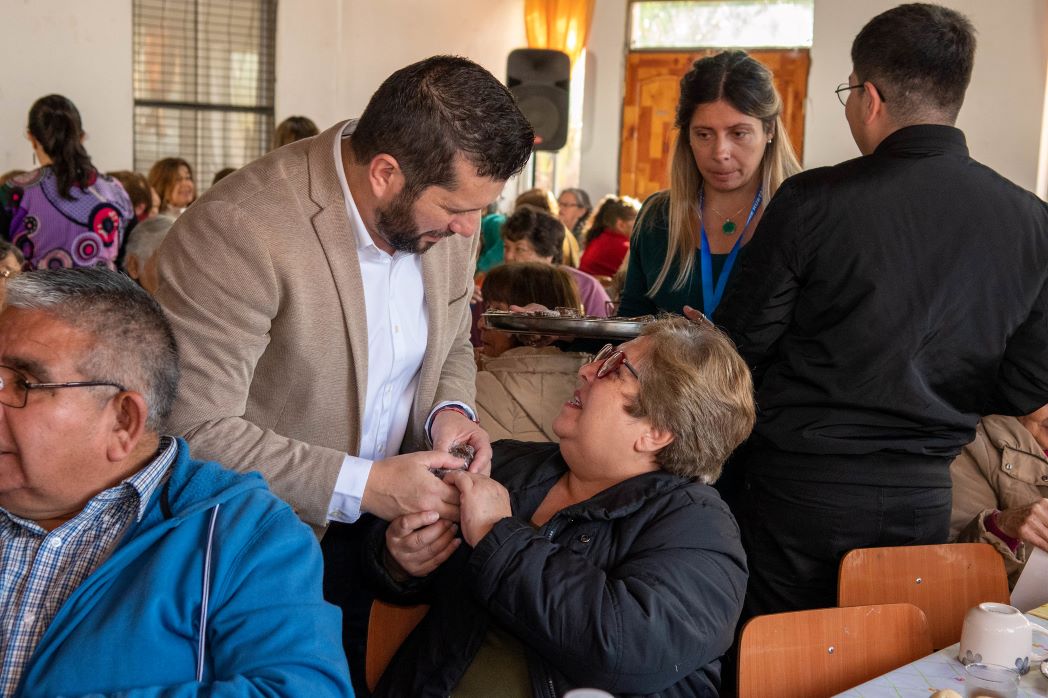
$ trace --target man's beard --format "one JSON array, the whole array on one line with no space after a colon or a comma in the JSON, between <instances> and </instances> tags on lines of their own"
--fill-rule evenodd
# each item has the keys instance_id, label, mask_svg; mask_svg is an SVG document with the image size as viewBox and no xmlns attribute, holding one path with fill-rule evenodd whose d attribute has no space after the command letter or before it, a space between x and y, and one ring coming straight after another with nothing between
<instances>
[{"instance_id":1,"label":"man's beard","mask_svg":"<svg viewBox=\"0 0 1048 698\"><path fill-rule=\"evenodd\" d=\"M456 234L448 229L418 232L413 210L415 199L411 198L406 189L402 189L388 206L376 210L375 223L376 232L396 251L417 254L426 253L436 242L422 241L423 236L446 238Z\"/></svg>"}]
</instances>

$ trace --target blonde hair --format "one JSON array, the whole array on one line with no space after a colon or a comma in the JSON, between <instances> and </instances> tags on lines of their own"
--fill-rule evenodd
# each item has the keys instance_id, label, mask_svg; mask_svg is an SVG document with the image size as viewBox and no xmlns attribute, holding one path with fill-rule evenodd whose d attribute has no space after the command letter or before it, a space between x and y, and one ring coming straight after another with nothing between
<instances>
[{"instance_id":1,"label":"blonde hair","mask_svg":"<svg viewBox=\"0 0 1048 698\"><path fill-rule=\"evenodd\" d=\"M723 99L739 112L762 121L765 133L772 136L761 162L762 211L785 179L802 170L781 120L782 100L774 86L771 72L744 51L728 51L696 61L690 71L682 78L675 125L678 130L671 163L670 188L651 197L642 211L637 226L643 225L654 209L667 201L669 210L667 255L652 287L647 294L651 298L666 283L674 264L679 268L671 287L674 291L683 288L694 271L694 251L700 244L700 232L692 221L702 221L698 200L703 181L690 147L689 124L697 106Z\"/></svg>"},{"instance_id":2,"label":"blonde hair","mask_svg":"<svg viewBox=\"0 0 1048 698\"><path fill-rule=\"evenodd\" d=\"M753 383L749 369L728 337L708 321L697 323L675 315L663 315L645 327L640 336L650 337L648 350L638 369L640 376L640 389L634 403L627 406L627 413L636 418L646 418L654 427L671 432L675 439L656 454L656 461L664 471L710 484L719 478L723 465L734 449L748 437L755 423L756 410Z\"/></svg>"}]
</instances>

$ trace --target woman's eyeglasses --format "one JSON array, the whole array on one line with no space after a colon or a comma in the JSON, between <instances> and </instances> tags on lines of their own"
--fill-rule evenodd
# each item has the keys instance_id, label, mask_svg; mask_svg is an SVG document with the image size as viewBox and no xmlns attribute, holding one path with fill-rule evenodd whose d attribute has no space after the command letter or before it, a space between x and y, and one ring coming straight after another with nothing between
<instances>
[{"instance_id":1,"label":"woman's eyeglasses","mask_svg":"<svg viewBox=\"0 0 1048 698\"><path fill-rule=\"evenodd\" d=\"M596 354L592 362L602 362L596 373L597 380L603 378L616 370L620 365L624 365L633 375L639 381L639 374L635 367L629 362L623 351L615 349L612 344L607 344Z\"/></svg>"}]
</instances>

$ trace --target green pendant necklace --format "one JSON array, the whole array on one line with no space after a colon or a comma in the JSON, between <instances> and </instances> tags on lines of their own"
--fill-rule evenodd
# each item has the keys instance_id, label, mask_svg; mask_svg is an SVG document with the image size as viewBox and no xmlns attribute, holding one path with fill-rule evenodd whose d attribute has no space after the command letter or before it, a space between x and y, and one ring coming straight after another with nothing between
<instances>
[{"instance_id":1,"label":"green pendant necklace","mask_svg":"<svg viewBox=\"0 0 1048 698\"><path fill-rule=\"evenodd\" d=\"M725 218L721 228L724 235L732 235L737 229L737 225L732 219L737 217L745 210L745 206L739 209L736 213L731 216L724 216L714 207L710 204L710 208L717 216Z\"/></svg>"}]
</instances>

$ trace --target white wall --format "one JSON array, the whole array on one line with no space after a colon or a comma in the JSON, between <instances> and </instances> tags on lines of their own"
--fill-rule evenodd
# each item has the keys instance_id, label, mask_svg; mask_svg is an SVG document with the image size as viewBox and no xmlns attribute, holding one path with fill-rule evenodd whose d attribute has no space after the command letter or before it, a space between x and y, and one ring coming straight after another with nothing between
<instances>
[{"instance_id":1,"label":"white wall","mask_svg":"<svg viewBox=\"0 0 1048 698\"><path fill-rule=\"evenodd\" d=\"M340 2L336 0L300 0L280 3L278 22L276 114L278 121L292 114L303 114L313 119L322 128L361 112L375 89L390 73L413 62L435 54L448 53L469 57L504 81L507 56L512 49L527 46L523 20L523 0L457 0L453 3L428 0L387 0L383 2Z\"/></svg>"},{"instance_id":2,"label":"white wall","mask_svg":"<svg viewBox=\"0 0 1048 698\"><path fill-rule=\"evenodd\" d=\"M130 0L93 0L89 4L78 0L3 0L0 22L0 46L2 50L4 73L0 80L0 173L14 168L29 169L33 167L31 148L24 136L29 108L38 97L53 93L64 94L78 107L87 137L85 144L96 165L103 170L126 169L132 166L132 45Z\"/></svg>"},{"instance_id":3,"label":"white wall","mask_svg":"<svg viewBox=\"0 0 1048 698\"><path fill-rule=\"evenodd\" d=\"M506 57L511 50L526 45L522 0L386 0L382 3L345 0L283 0L278 6L276 120L292 114L306 114L322 127L360 113L376 86L393 70L434 53L448 52L468 56L504 79ZM28 108L37 97L57 91L71 98L80 109L88 136L87 148L102 169L130 168L132 161L131 0L4 0L0 39L7 70L0 85L0 170L31 167L31 152L23 136ZM1048 57L1048 10L1044 0L942 0L971 17L980 35L976 68L959 124L966 132L974 156L1030 190L1036 185ZM853 36L871 16L894 5L896 0L815 0L815 30L806 125L806 167L837 162L857 155L832 89L850 73L849 49ZM616 188L623 88L627 0L598 0L591 34L581 171L581 185L597 197Z\"/></svg>"},{"instance_id":4,"label":"white wall","mask_svg":"<svg viewBox=\"0 0 1048 698\"><path fill-rule=\"evenodd\" d=\"M604 195L618 191L619 146L621 130L626 48L627 0L598 0L593 18L587 52L589 56L586 66L586 104L584 108L580 179L580 187L589 193L594 202Z\"/></svg>"}]
</instances>

